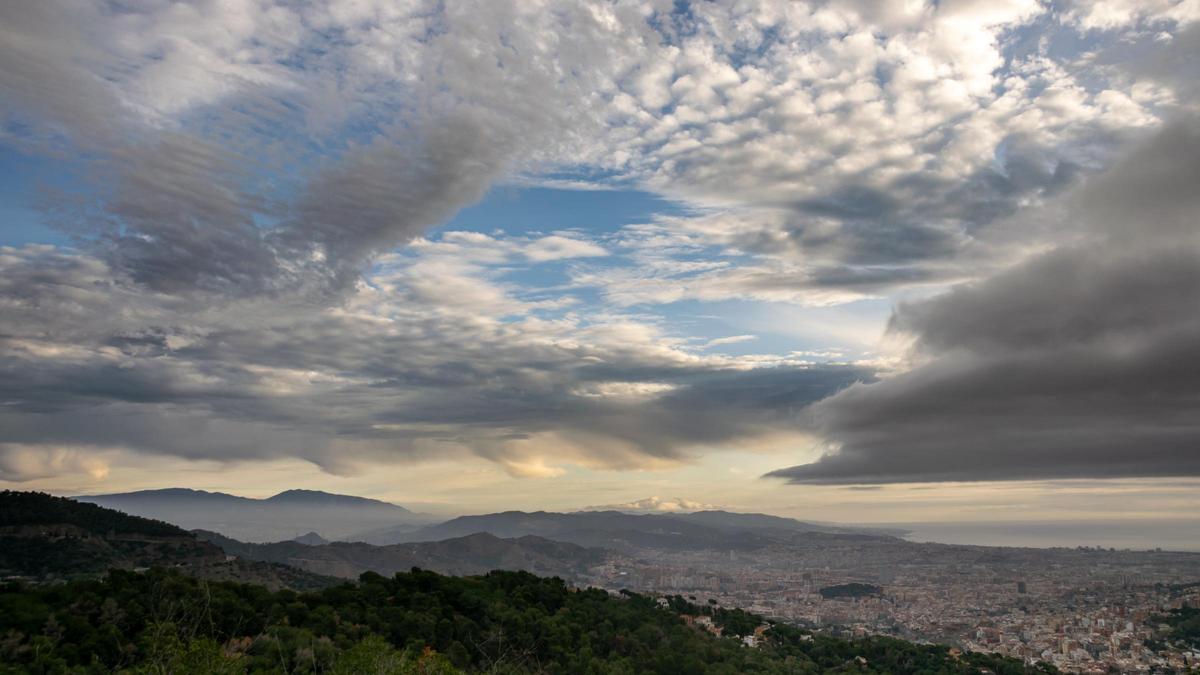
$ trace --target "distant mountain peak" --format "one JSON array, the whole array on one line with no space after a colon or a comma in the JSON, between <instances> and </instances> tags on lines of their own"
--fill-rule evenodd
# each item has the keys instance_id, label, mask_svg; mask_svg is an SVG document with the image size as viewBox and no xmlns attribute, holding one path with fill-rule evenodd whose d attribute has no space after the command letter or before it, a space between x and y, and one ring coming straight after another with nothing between
<instances>
[{"instance_id":1,"label":"distant mountain peak","mask_svg":"<svg viewBox=\"0 0 1200 675\"><path fill-rule=\"evenodd\" d=\"M267 499L268 500L299 498L309 498L318 497L322 498L333 497L352 497L348 495L342 495L319 490L301 489L290 489L281 492ZM354 497L358 499L366 499L364 498Z\"/></svg>"},{"instance_id":2,"label":"distant mountain peak","mask_svg":"<svg viewBox=\"0 0 1200 675\"><path fill-rule=\"evenodd\" d=\"M81 495L75 499L84 500L94 498L143 498L166 497L185 497L231 499L250 499L222 492L178 487L168 487L170 488L148 489L129 492L92 495Z\"/></svg>"},{"instance_id":3,"label":"distant mountain peak","mask_svg":"<svg viewBox=\"0 0 1200 675\"><path fill-rule=\"evenodd\" d=\"M307 489L291 489L267 498L255 498L184 488L167 488L126 493L76 497L78 501L97 504L135 515L149 517L177 524L189 530L198 529L213 531L245 541L277 541L291 539L299 533L311 530L321 533L322 538L339 539L359 531L398 526L414 521L429 522L429 517L413 513L401 506L379 500Z\"/></svg>"},{"instance_id":4,"label":"distant mountain peak","mask_svg":"<svg viewBox=\"0 0 1200 675\"><path fill-rule=\"evenodd\" d=\"M245 502L257 502L265 504L315 505L374 506L396 509L398 513L411 513L403 507L386 501L357 496L332 493L318 490L300 489L289 489L268 498L243 497L222 492L176 487L135 491L131 492L80 496L75 499L86 501L102 499L109 500L135 500L181 498L190 498L216 500L235 500Z\"/></svg>"},{"instance_id":5,"label":"distant mountain peak","mask_svg":"<svg viewBox=\"0 0 1200 675\"><path fill-rule=\"evenodd\" d=\"M393 508L405 513L410 513L408 509L392 503L374 499L356 496L331 493L317 490L299 489L288 489L262 501L270 503L309 504L310 505L364 505L383 506Z\"/></svg>"},{"instance_id":6,"label":"distant mountain peak","mask_svg":"<svg viewBox=\"0 0 1200 675\"><path fill-rule=\"evenodd\" d=\"M315 531L311 531L303 535L297 537L292 540L295 542L311 546L318 546L328 544L330 542Z\"/></svg>"}]
</instances>

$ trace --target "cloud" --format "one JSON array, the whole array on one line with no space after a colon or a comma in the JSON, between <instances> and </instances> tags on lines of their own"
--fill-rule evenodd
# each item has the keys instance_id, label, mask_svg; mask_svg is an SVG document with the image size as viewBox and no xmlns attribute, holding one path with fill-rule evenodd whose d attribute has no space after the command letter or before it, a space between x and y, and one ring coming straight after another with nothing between
<instances>
[{"instance_id":1,"label":"cloud","mask_svg":"<svg viewBox=\"0 0 1200 675\"><path fill-rule=\"evenodd\" d=\"M713 3L676 18L677 33L668 32L656 58L619 81L600 164L610 163L649 188L694 207L691 212L624 229L621 243L637 250L637 269L585 265L574 271L574 282L599 288L608 300L627 306L744 299L821 306L939 287L991 273L1036 249L1060 242L1063 235L1045 229L1031 233L1027 216L1107 165L1121 149L1195 101L1187 51L1195 31L1180 8L1169 2L1115 28L1088 52L1078 54L1079 26L1073 9L1033 2L912 4L893 10L861 3L774 4L751 11Z\"/></svg>"},{"instance_id":2,"label":"cloud","mask_svg":"<svg viewBox=\"0 0 1200 675\"><path fill-rule=\"evenodd\" d=\"M815 304L852 301L901 287L961 280L959 260L997 220L1070 187L1136 130L1157 125L1174 89L1190 86L1188 77L1159 75L1157 88L1105 61L1147 24L1172 37L1159 52L1187 39L1190 3L1102 3L1062 9L1027 0L999 3L910 3L899 9L863 2L767 3L755 9L713 2L687 8L626 2L584 6L498 2L448 6L419 0L276 5L236 0L216 14L189 3L88 10L55 1L5 9L0 75L14 94L3 101L6 141L76 158L83 184L54 197L59 224L135 280L163 293L345 293L374 258L419 237L500 181L597 174L724 214L725 218L661 220L710 245L762 258L739 273L714 270L671 291L672 280L651 280L640 295L616 289L609 296L626 303L747 297ZM1094 23L1120 33L1095 49L1103 58L1069 60L1058 47ZM567 239L530 245L528 256L601 256L597 244Z\"/></svg>"},{"instance_id":3,"label":"cloud","mask_svg":"<svg viewBox=\"0 0 1200 675\"><path fill-rule=\"evenodd\" d=\"M166 133L133 146L116 149L100 166L109 176L96 187L107 191L107 198L97 207L89 201L66 199L54 206L54 222L95 247L112 265L129 273L131 279L159 292L210 292L236 295L263 291L280 272L277 256L255 223L257 198L240 187L248 177L234 154L216 145L190 135Z\"/></svg>"},{"instance_id":4,"label":"cloud","mask_svg":"<svg viewBox=\"0 0 1200 675\"><path fill-rule=\"evenodd\" d=\"M102 453L93 448L83 447L62 447L39 445L27 445L0 443L0 480L15 482L26 482L46 477L80 473L85 474L95 480L103 480L109 474L109 465Z\"/></svg>"},{"instance_id":5,"label":"cloud","mask_svg":"<svg viewBox=\"0 0 1200 675\"><path fill-rule=\"evenodd\" d=\"M582 511L608 511L612 510L629 512L664 513L684 513L718 509L713 505L677 497L665 498L653 496L648 498L625 503L586 507Z\"/></svg>"},{"instance_id":6,"label":"cloud","mask_svg":"<svg viewBox=\"0 0 1200 675\"><path fill-rule=\"evenodd\" d=\"M735 335L710 340L703 345L703 348L708 348L725 345L736 344L744 342L756 340L758 336L752 335Z\"/></svg>"},{"instance_id":7,"label":"cloud","mask_svg":"<svg viewBox=\"0 0 1200 675\"><path fill-rule=\"evenodd\" d=\"M957 277L944 261L963 256L987 229L1025 205L1053 196L1093 169L1134 130L1158 123L1152 102L1133 94L1132 82L1113 71L1083 63L1065 64L1054 52L1059 42L1074 40L1075 28L1062 26L1053 8L1037 2L911 4L893 11L872 3L775 4L752 11L715 4L694 8L679 36L669 36L658 58L621 81L611 133L628 170L658 192L730 214L723 225L702 233L707 242L775 259L761 271L791 281L780 286L821 285L851 288L867 283L883 290ZM682 294L649 296L646 301L718 296L708 285L691 284ZM737 294L737 279L715 279L713 285ZM1043 37L1040 45L1029 48L1026 34ZM804 272L780 275L779 268L790 266ZM1169 30L1183 25L1168 18L1163 26ZM666 225L692 227L678 219Z\"/></svg>"},{"instance_id":8,"label":"cloud","mask_svg":"<svg viewBox=\"0 0 1200 675\"><path fill-rule=\"evenodd\" d=\"M583 239L559 235L550 235L530 242L524 249L524 253L527 258L536 262L576 258L601 257L607 256L608 252L602 247L590 241Z\"/></svg>"},{"instance_id":9,"label":"cloud","mask_svg":"<svg viewBox=\"0 0 1200 675\"><path fill-rule=\"evenodd\" d=\"M1083 375L1154 368L1189 328L1168 289L1187 288L1194 206L1176 207L1195 182L1191 132L1174 126L1132 166L1095 177L1126 144L1190 108L1191 5L1159 3L1144 11L1116 2L1086 13L1031 1L911 3L849 2L733 4L365 1L285 4L230 0L219 11L191 2L91 6L48 0L0 5L0 142L49 159L62 173L43 199L49 222L74 237L74 247L0 248L0 422L14 448L122 447L137 452L222 460L298 457L343 474L375 462L474 452L516 475L554 476L568 464L617 469L671 465L709 449L798 433L803 412L816 400L819 424L845 461L875 452L856 409L887 427L887 407L953 382L962 392L993 375L1012 393L995 392L994 421L1038 385L1013 382L1018 373L1056 373L1090 391ZM629 311L688 300L744 300L824 306L984 278L1035 249L1049 256L940 299L900 306L893 326L915 338L924 365L880 383L870 366L807 365L796 355L698 355L695 340L663 317ZM677 209L602 237L564 228L542 236L431 231L500 182L525 180L559 186L563 176L603 176L594 183L635 186L675 201ZM15 476L71 467L19 453L6 470ZM1078 53L1079 32L1103 27L1094 50ZM1183 400L1164 388L1164 419ZM1156 230L1144 245L1126 223ZM1096 335L1055 347L1060 336ZM1079 305L1065 313L1053 298ZM1058 210L1074 217L1059 229Z\"/></svg>"},{"instance_id":10,"label":"cloud","mask_svg":"<svg viewBox=\"0 0 1200 675\"><path fill-rule=\"evenodd\" d=\"M1135 25L1141 22L1154 23L1171 22L1188 23L1200 20L1200 9L1195 3L1184 0L1098 0L1094 2L1078 3L1067 13L1068 19L1077 23L1080 28L1086 30L1109 30Z\"/></svg>"},{"instance_id":11,"label":"cloud","mask_svg":"<svg viewBox=\"0 0 1200 675\"><path fill-rule=\"evenodd\" d=\"M852 366L811 366L798 359L695 355L686 339L665 334L657 325L622 315L575 316L564 306L520 299L523 289L493 283L491 268L508 264L504 255L485 265L482 249L498 248L519 256L526 240L455 234L386 260L340 304L315 307L300 297L245 297L200 308L189 298L148 291L98 257L44 246L0 249L0 320L7 329L0 339L4 365L0 369L0 421L11 443L63 445L97 444L192 459L236 460L299 457L335 473L351 473L372 462L401 462L468 452L492 459L515 476L554 476L567 464L620 469L667 465L687 461L710 446L788 432L802 407L870 374ZM470 263L449 264L460 255Z\"/></svg>"},{"instance_id":12,"label":"cloud","mask_svg":"<svg viewBox=\"0 0 1200 675\"><path fill-rule=\"evenodd\" d=\"M856 384L814 405L809 414L832 448L817 462L769 473L795 483L873 483L960 480L1200 476L1200 431L1194 419L1200 397L1200 323L1194 305L1200 294L1200 243L1193 223L1200 206L1194 187L1200 179L1200 130L1192 123L1176 123L1132 151L1112 168L1066 197L1074 227L1083 226L1091 236L1082 243L1062 246L996 275L927 300L900 305L892 318L892 328L916 339L915 368L872 384Z\"/></svg>"},{"instance_id":13,"label":"cloud","mask_svg":"<svg viewBox=\"0 0 1200 675\"><path fill-rule=\"evenodd\" d=\"M41 2L38 8L6 8L0 75L17 93L4 101L5 135L30 148L78 155L81 185L53 195L54 221L135 281L160 292L234 294L343 292L375 257L416 238L482 196L494 181L566 153L598 124L594 103L627 59L622 53L652 39L625 8L562 7L552 12L523 3L490 3L472 8L413 2L270 6L239 0L210 13L188 3L112 8L106 12L74 12L69 3ZM530 249L530 256L600 255L594 245L550 239Z\"/></svg>"}]
</instances>

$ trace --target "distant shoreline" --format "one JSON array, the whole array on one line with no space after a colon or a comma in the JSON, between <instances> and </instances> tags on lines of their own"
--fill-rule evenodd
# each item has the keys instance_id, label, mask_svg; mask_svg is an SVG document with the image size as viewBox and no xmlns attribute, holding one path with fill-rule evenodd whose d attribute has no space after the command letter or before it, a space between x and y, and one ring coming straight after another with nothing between
<instances>
[{"instance_id":1,"label":"distant shoreline","mask_svg":"<svg viewBox=\"0 0 1200 675\"><path fill-rule=\"evenodd\" d=\"M1195 519L1102 521L1098 520L953 522L945 521L862 524L866 527L881 527L908 530L902 538L912 542L1036 548L1074 548L1079 546L1137 550L1156 550L1186 552L1200 552L1200 518Z\"/></svg>"}]
</instances>

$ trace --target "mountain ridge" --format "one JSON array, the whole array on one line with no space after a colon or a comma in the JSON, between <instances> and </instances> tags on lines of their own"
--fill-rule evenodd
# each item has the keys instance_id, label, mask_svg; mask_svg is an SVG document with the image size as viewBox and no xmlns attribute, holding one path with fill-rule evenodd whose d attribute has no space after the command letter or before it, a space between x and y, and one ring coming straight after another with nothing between
<instances>
[{"instance_id":1,"label":"mountain ridge","mask_svg":"<svg viewBox=\"0 0 1200 675\"><path fill-rule=\"evenodd\" d=\"M253 543L243 542L212 532L197 530L192 533L200 540L210 542L229 554L255 561L283 564L318 574L354 580L367 571L387 576L417 567L445 574L465 575L482 574L498 569L521 571L570 579L583 572L587 566L602 563L607 556L607 551L529 535L515 538L501 538L484 532L432 542L405 543L381 546L360 542L333 542L314 544L294 540L269 543Z\"/></svg>"},{"instance_id":2,"label":"mountain ridge","mask_svg":"<svg viewBox=\"0 0 1200 675\"><path fill-rule=\"evenodd\" d=\"M218 491L212 491L189 488L171 487L124 492L74 496L75 500L95 503L91 500L110 499L137 499L155 497L186 497L260 503L297 503L318 504L341 503L380 505L395 508L410 514L414 512L402 506L388 501L352 495L347 495L318 490L300 489L288 489L271 496L262 498L249 497Z\"/></svg>"},{"instance_id":3,"label":"mountain ridge","mask_svg":"<svg viewBox=\"0 0 1200 675\"><path fill-rule=\"evenodd\" d=\"M201 529L215 531L243 541L268 542L290 539L314 531L328 539L338 539L365 529L429 523L430 518L389 502L362 497L311 490L287 490L266 498L256 498L185 488L165 488L132 492L75 496L78 502L95 504L134 515L171 522L187 530Z\"/></svg>"},{"instance_id":4,"label":"mountain ridge","mask_svg":"<svg viewBox=\"0 0 1200 675\"><path fill-rule=\"evenodd\" d=\"M693 514L632 514L620 511L528 512L511 510L489 514L461 516L436 524L418 528L386 528L358 533L348 539L379 545L413 542L435 541L485 532L504 538L533 535L584 546L626 550L645 547L678 550L720 549L731 550L751 550L767 546L783 538L806 535L893 537L892 533L865 529L822 526L786 518L761 514L739 514L716 511Z\"/></svg>"},{"instance_id":5,"label":"mountain ridge","mask_svg":"<svg viewBox=\"0 0 1200 675\"><path fill-rule=\"evenodd\" d=\"M615 509L560 512L507 510L493 513L464 515L439 522L395 504L369 498L303 489L290 489L262 499L184 488L168 488L125 493L82 496L76 499L177 524L187 530L213 531L242 542L265 544L300 538L306 543L329 541L361 542L381 546L403 543L441 541L485 531L504 539L532 535L589 547L624 549L644 547L690 550L717 548L748 551L768 545L774 540L803 533L866 536L902 536L903 530L821 524L768 514L707 510L682 513L632 513Z\"/></svg>"}]
</instances>

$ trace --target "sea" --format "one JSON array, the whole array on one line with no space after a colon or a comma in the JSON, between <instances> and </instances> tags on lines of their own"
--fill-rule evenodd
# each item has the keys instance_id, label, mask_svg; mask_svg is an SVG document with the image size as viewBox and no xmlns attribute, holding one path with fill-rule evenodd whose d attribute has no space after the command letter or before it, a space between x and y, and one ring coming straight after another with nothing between
<instances>
[{"instance_id":1,"label":"sea","mask_svg":"<svg viewBox=\"0 0 1200 675\"><path fill-rule=\"evenodd\" d=\"M1200 517L1168 520L1135 520L1113 521L1096 520L945 522L880 523L875 526L909 530L906 539L917 542L1044 548L1061 547L1081 547L1144 550L1156 549L1200 552Z\"/></svg>"}]
</instances>

